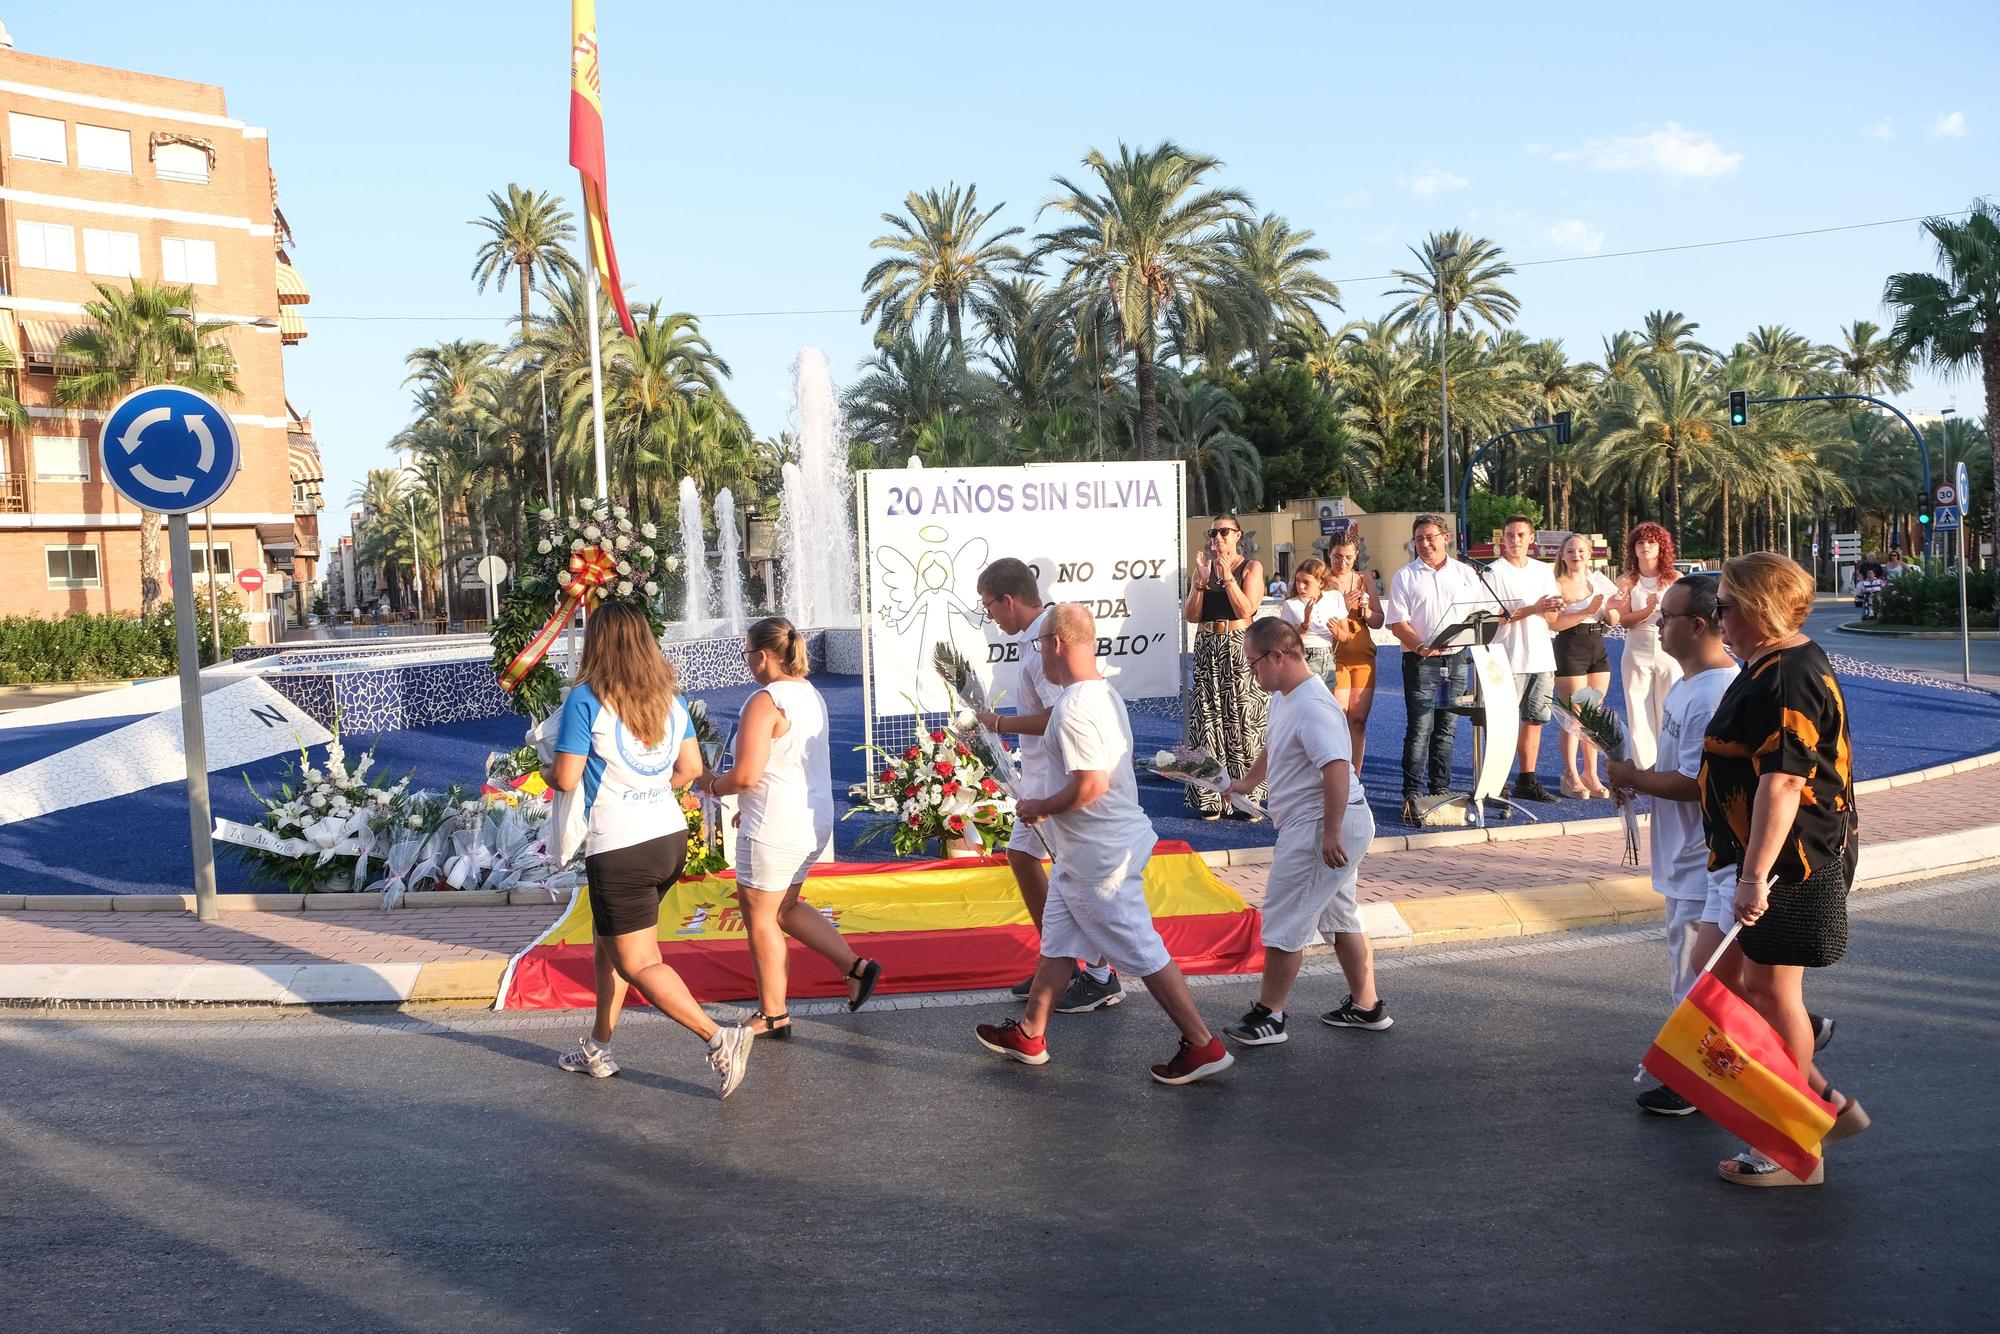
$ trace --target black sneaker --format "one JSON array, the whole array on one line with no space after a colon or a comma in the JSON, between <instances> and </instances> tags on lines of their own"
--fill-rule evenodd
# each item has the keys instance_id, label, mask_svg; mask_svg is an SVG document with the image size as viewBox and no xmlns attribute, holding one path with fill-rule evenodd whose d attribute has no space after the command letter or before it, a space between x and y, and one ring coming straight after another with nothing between
<instances>
[{"instance_id":1,"label":"black sneaker","mask_svg":"<svg viewBox=\"0 0 2000 1334\"><path fill-rule=\"evenodd\" d=\"M1222 1030L1224 1036L1241 1045L1268 1045L1284 1043L1288 1040L1284 1019L1277 1017L1262 1003L1255 1003L1239 1022L1225 1026Z\"/></svg>"},{"instance_id":2,"label":"black sneaker","mask_svg":"<svg viewBox=\"0 0 2000 1334\"><path fill-rule=\"evenodd\" d=\"M1525 773L1517 776L1512 788L1513 799L1553 803L1558 798L1546 790L1540 783L1538 777L1530 773Z\"/></svg>"},{"instance_id":3,"label":"black sneaker","mask_svg":"<svg viewBox=\"0 0 2000 1334\"><path fill-rule=\"evenodd\" d=\"M1031 992L1035 974L1031 972L1029 976L1011 989L1011 994L1016 1000L1025 1001ZM1080 971L1073 963L1072 968L1072 977L1079 975Z\"/></svg>"},{"instance_id":4,"label":"black sneaker","mask_svg":"<svg viewBox=\"0 0 2000 1334\"><path fill-rule=\"evenodd\" d=\"M1814 1033L1814 1051L1824 1050L1833 1039L1836 1025L1835 1020L1829 1016L1808 1014Z\"/></svg>"},{"instance_id":5,"label":"black sneaker","mask_svg":"<svg viewBox=\"0 0 2000 1334\"><path fill-rule=\"evenodd\" d=\"M1645 1111L1656 1115L1677 1117L1694 1113L1696 1106L1663 1083L1636 1096L1636 1103Z\"/></svg>"},{"instance_id":6,"label":"black sneaker","mask_svg":"<svg viewBox=\"0 0 2000 1334\"><path fill-rule=\"evenodd\" d=\"M1367 1010L1357 1006L1350 995L1344 999L1340 1007L1322 1014L1322 1022L1330 1026L1346 1028L1355 1028L1379 1031L1391 1028L1393 1021L1386 1011L1386 1002L1378 997L1377 1005Z\"/></svg>"},{"instance_id":7,"label":"black sneaker","mask_svg":"<svg viewBox=\"0 0 2000 1334\"><path fill-rule=\"evenodd\" d=\"M1082 1013L1118 1004L1123 1000L1122 985L1115 971L1111 970L1106 982L1099 982L1079 967L1054 1007L1057 1013L1070 1014Z\"/></svg>"}]
</instances>

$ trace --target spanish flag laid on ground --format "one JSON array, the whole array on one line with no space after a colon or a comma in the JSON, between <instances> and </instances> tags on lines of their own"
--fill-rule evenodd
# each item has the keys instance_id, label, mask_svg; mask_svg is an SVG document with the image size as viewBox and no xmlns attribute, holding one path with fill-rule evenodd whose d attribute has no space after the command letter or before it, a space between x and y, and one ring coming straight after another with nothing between
<instances>
[{"instance_id":1,"label":"spanish flag laid on ground","mask_svg":"<svg viewBox=\"0 0 2000 1334\"><path fill-rule=\"evenodd\" d=\"M1822 1139L1834 1123L1835 1109L1811 1091L1785 1043L1762 1016L1704 970L1661 1030L1643 1060L1644 1068L1752 1148L1804 1181L1818 1166Z\"/></svg>"},{"instance_id":2,"label":"spanish flag laid on ground","mask_svg":"<svg viewBox=\"0 0 2000 1334\"><path fill-rule=\"evenodd\" d=\"M1010 987L1033 970L1039 940L1003 855L916 863L826 864L813 869L803 897L830 919L857 952L882 962L882 993ZM1187 974L1255 972L1263 966L1259 913L1219 879L1186 843L1160 842L1146 869L1144 883L1148 904L1168 950ZM663 960L679 971L698 1001L739 1000L755 996L746 929L736 905L733 873L678 882L662 903L658 932ZM578 891L564 916L509 964L495 1005L499 1009L578 1008L594 1004L591 915L587 894ZM845 982L823 958L789 941L790 994L797 998L845 996Z\"/></svg>"},{"instance_id":3,"label":"spanish flag laid on ground","mask_svg":"<svg viewBox=\"0 0 2000 1334\"><path fill-rule=\"evenodd\" d=\"M626 336L637 336L619 274L609 226L606 199L606 165L598 43L593 0L572 0L572 84L570 108L570 163L580 171L586 216L586 227L592 267L610 296Z\"/></svg>"}]
</instances>

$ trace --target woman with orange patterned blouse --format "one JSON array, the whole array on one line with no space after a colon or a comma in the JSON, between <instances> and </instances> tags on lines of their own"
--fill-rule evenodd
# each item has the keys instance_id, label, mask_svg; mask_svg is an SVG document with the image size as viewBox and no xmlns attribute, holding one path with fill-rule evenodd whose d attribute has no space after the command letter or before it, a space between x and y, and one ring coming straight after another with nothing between
<instances>
[{"instance_id":1,"label":"woman with orange patterned blouse","mask_svg":"<svg viewBox=\"0 0 2000 1334\"><path fill-rule=\"evenodd\" d=\"M1716 604L1726 643L1745 665L1718 705L1707 730L1699 782L1711 869L1737 868L1733 901L1725 907L1744 926L1732 951L1741 950L1734 985L1784 1040L1812 1088L1838 1109L1827 1143L1861 1132L1870 1122L1860 1103L1835 1091L1814 1065L1815 1027L1803 1001L1803 973L1838 961L1848 943L1847 902L1859 849L1849 733L1844 697L1824 651L1800 632L1816 593L1812 575L1783 555L1760 551L1726 563ZM1761 1155L1748 1151L1718 1165L1724 1180L1754 1186L1817 1184L1820 1172L1804 1182Z\"/></svg>"}]
</instances>

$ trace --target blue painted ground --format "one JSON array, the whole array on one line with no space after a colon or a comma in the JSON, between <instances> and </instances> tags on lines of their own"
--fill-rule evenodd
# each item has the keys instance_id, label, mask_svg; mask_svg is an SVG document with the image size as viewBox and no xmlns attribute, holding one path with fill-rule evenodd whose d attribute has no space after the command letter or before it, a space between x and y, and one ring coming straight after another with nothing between
<instances>
[{"instance_id":1,"label":"blue painted ground","mask_svg":"<svg viewBox=\"0 0 2000 1334\"><path fill-rule=\"evenodd\" d=\"M56 892L179 892L188 879L188 827L183 789L171 783L120 799L88 805L0 830L0 888ZM2000 700L1983 693L1844 674L1859 778L1870 778L1914 770L2000 748ZM510 718L350 738L350 753L373 744L378 764L391 775L413 772L415 786L439 787L478 779L487 752L518 744L524 723ZM1397 655L1386 650L1379 660L1384 682L1373 710L1363 779L1382 834L1409 832L1400 820L1400 750L1404 717ZM1202 849L1269 844L1271 826L1239 820L1201 821L1183 804L1181 788L1144 778L1141 797L1161 837L1184 840ZM818 677L837 737L832 765L838 792L861 780L861 691L858 677ZM95 722L0 731L0 774L118 725ZM213 775L213 798L217 815L248 822L260 814L240 775ZM1179 740L1179 724L1169 718L1133 713L1134 740L1142 753ZM1535 810L1546 821L1610 815L1609 803L1562 800ZM225 890L255 888L244 865L220 848L219 881ZM703 693L718 718L732 717L749 691L746 687ZM1551 790L1561 767L1554 726L1546 730L1540 772ZM870 816L856 816L835 827L838 853L847 857ZM276 784L289 760L277 757L250 767L247 776L261 787ZM1470 784L1470 726L1460 726L1456 785Z\"/></svg>"}]
</instances>

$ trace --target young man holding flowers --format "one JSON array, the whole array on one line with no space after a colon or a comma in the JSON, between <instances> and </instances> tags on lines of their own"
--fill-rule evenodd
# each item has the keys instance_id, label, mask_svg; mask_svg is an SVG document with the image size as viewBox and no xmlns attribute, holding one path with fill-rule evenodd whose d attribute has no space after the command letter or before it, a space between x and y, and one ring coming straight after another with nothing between
<instances>
[{"instance_id":1,"label":"young man holding flowers","mask_svg":"<svg viewBox=\"0 0 2000 1334\"><path fill-rule=\"evenodd\" d=\"M1120 968L1144 978L1149 992L1181 1030L1181 1042L1171 1060L1150 1067L1153 1079L1178 1086L1211 1076L1233 1064L1233 1057L1206 1026L1151 917L1141 880L1156 837L1138 801L1130 729L1123 701L1097 670L1095 622L1087 608L1074 603L1057 605L1028 649L1041 654L1049 680L1063 690L1050 713L1044 735L1063 786L1045 796L1019 802L1016 819L1047 831L1055 856L1042 923L1041 957L1021 1019L977 1026L976 1038L989 1051L1030 1065L1047 1063L1046 1024L1057 999L1072 977L1074 959L1103 956Z\"/></svg>"}]
</instances>

